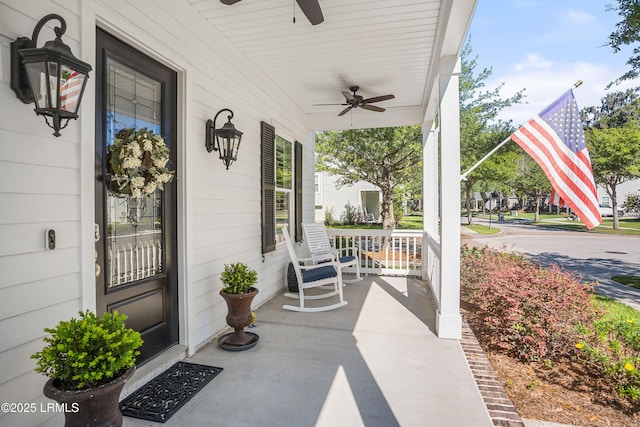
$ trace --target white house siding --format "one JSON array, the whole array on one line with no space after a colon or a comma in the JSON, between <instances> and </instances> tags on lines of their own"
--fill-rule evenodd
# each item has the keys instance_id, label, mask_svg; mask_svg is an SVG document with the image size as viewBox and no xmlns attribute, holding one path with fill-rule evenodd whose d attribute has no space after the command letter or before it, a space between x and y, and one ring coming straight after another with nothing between
<instances>
[{"instance_id":1,"label":"white house siding","mask_svg":"<svg viewBox=\"0 0 640 427\"><path fill-rule=\"evenodd\" d=\"M325 212L328 210L333 212L333 218L340 221L345 211L345 207L348 203L362 213L362 206L361 191L381 191L378 187L370 183L364 181L360 181L353 185L346 185L339 188L336 183L337 177L329 173L321 172L319 179L320 198L316 201L315 218L316 223L325 221Z\"/></svg>"},{"instance_id":2,"label":"white house siding","mask_svg":"<svg viewBox=\"0 0 640 427\"><path fill-rule=\"evenodd\" d=\"M97 25L178 71L178 243L181 343L188 345L191 354L225 327L226 306L218 293L221 286L219 276L225 262L242 260L258 271L260 293L254 303L259 304L283 287L282 269L286 262L286 248L280 247L263 258L260 247L261 220L260 183L260 120L274 125L278 135L304 143L304 221L313 221L314 168L312 137L304 126L304 116L294 104L244 58L238 55L219 34L182 0L163 1L85 0L0 0L0 273L0 402L47 402L41 391L46 378L34 371L34 364L29 356L42 347L43 328L75 315L79 309L95 309L94 262L93 222L94 79L91 75L78 121L72 121L57 139L41 117L34 116L33 106L20 103L9 86L10 66L9 45L18 36L30 36L37 21L47 13L60 13L67 21L67 31L63 38L77 56L95 65L95 26ZM226 171L216 153L208 154L204 147L205 122L223 108L234 110L234 125L244 133L238 161ZM35 425L54 415L40 412L33 414L0 414L0 425ZM55 228L59 246L53 251L44 250L45 229ZM41 31L39 44L54 37L50 24Z\"/></svg>"},{"instance_id":3,"label":"white house siding","mask_svg":"<svg viewBox=\"0 0 640 427\"><path fill-rule=\"evenodd\" d=\"M618 185L616 189L617 197L618 209L620 209L626 200L627 196L631 194L640 192L640 179L636 179L634 180L630 180ZM611 201L609 196L603 186L599 185L597 189L598 195L598 199L601 204L607 202L609 203L605 203L611 205Z\"/></svg>"}]
</instances>

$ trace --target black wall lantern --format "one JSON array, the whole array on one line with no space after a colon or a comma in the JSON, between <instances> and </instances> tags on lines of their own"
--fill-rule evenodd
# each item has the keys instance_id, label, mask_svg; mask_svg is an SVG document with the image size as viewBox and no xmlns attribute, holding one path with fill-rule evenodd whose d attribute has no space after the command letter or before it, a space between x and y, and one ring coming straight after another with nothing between
<instances>
[{"instance_id":1,"label":"black wall lantern","mask_svg":"<svg viewBox=\"0 0 640 427\"><path fill-rule=\"evenodd\" d=\"M232 163L236 160L243 132L237 130L231 122L234 113L229 109L222 109L215 115L213 122L210 118L206 123L206 139L205 144L208 152L214 151L218 151L220 159L224 161L227 171ZM224 124L222 128L216 129L215 126L218 115L225 111L229 112L228 122Z\"/></svg>"},{"instance_id":2,"label":"black wall lantern","mask_svg":"<svg viewBox=\"0 0 640 427\"><path fill-rule=\"evenodd\" d=\"M11 80L10 85L20 100L24 103L35 102L35 114L44 116L47 123L53 129L56 137L60 136L60 130L66 127L69 120L78 118L78 111L86 84L91 66L75 57L68 46L62 42L61 37L66 32L66 22L62 17L56 14L49 14L42 18L34 28L32 38L20 37L11 43ZM53 28L56 35L55 40L49 41L41 48L37 48L37 39L40 31L47 22L54 19L59 21L62 26Z\"/></svg>"}]
</instances>

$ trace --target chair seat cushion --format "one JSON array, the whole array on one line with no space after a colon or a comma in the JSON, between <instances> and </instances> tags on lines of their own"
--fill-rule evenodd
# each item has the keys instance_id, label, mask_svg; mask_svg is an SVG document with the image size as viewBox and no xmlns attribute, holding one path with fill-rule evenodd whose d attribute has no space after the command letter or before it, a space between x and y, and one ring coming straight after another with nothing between
<instances>
[{"instance_id":1,"label":"chair seat cushion","mask_svg":"<svg viewBox=\"0 0 640 427\"><path fill-rule=\"evenodd\" d=\"M307 283L329 278L338 276L334 267L330 265L326 265L328 266L324 266L310 270L303 270L302 274L303 278L303 282Z\"/></svg>"}]
</instances>

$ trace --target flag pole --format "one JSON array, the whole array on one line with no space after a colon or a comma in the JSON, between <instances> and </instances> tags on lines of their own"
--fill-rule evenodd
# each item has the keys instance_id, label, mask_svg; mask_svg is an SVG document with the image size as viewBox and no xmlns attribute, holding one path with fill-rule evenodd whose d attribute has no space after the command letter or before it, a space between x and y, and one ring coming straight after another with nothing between
<instances>
[{"instance_id":1,"label":"flag pole","mask_svg":"<svg viewBox=\"0 0 640 427\"><path fill-rule=\"evenodd\" d=\"M500 148L509 141L511 140L511 136L509 136L503 141L495 147L466 172L465 173L461 175L460 180L462 181L466 181L468 174L470 173Z\"/></svg>"},{"instance_id":2,"label":"flag pole","mask_svg":"<svg viewBox=\"0 0 640 427\"><path fill-rule=\"evenodd\" d=\"M489 157L505 144L511 140L511 136L509 136L499 144L495 147L466 172L460 176L460 181L466 181L468 175L474 170ZM582 80L578 80L573 86L573 88L579 87L583 82Z\"/></svg>"}]
</instances>

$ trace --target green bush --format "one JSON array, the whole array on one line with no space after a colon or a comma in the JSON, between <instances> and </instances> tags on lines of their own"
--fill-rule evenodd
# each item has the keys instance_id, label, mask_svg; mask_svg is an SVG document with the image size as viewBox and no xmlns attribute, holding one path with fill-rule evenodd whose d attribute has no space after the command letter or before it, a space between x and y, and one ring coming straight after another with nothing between
<instances>
[{"instance_id":1,"label":"green bush","mask_svg":"<svg viewBox=\"0 0 640 427\"><path fill-rule=\"evenodd\" d=\"M252 287L257 283L257 274L254 269L249 268L247 264L239 262L224 265L224 270L221 275L221 281L226 285L221 291L231 294L243 294L249 292Z\"/></svg>"},{"instance_id":2,"label":"green bush","mask_svg":"<svg viewBox=\"0 0 640 427\"><path fill-rule=\"evenodd\" d=\"M595 322L592 328L586 328L582 329L583 337L575 346L580 350L583 361L592 364L600 371L605 373L612 381L617 391L621 396L634 400L640 399L640 328L640 312L620 303L608 301L603 297L599 297L596 303L606 308L606 314Z\"/></svg>"},{"instance_id":3,"label":"green bush","mask_svg":"<svg viewBox=\"0 0 640 427\"><path fill-rule=\"evenodd\" d=\"M340 224L340 222L335 219L334 214L334 209L332 208L329 208L325 209L325 215L324 224L327 226L334 226Z\"/></svg>"},{"instance_id":4,"label":"green bush","mask_svg":"<svg viewBox=\"0 0 640 427\"><path fill-rule=\"evenodd\" d=\"M356 207L347 202L346 206L345 204L345 209L342 216L342 223L346 225L351 225L355 224L357 219L358 219L358 214L360 210Z\"/></svg>"},{"instance_id":5,"label":"green bush","mask_svg":"<svg viewBox=\"0 0 640 427\"><path fill-rule=\"evenodd\" d=\"M73 318L68 321L62 321L54 328L45 328L44 331L51 334L43 339L48 344L40 351L30 356L37 361L36 370L56 380L55 386L67 390L81 390L104 384L119 376L134 365L143 341L139 333L131 328L127 328L124 322L127 317L116 312L106 313L99 319L94 313L88 311L79 313L79 319Z\"/></svg>"}]
</instances>

